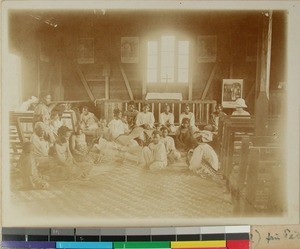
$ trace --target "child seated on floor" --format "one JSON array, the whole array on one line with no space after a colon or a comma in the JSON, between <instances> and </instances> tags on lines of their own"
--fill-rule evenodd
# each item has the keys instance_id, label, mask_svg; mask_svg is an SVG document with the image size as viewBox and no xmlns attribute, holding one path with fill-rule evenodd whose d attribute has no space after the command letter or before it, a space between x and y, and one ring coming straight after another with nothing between
<instances>
[{"instance_id":1,"label":"child seated on floor","mask_svg":"<svg viewBox=\"0 0 300 249\"><path fill-rule=\"evenodd\" d=\"M198 144L196 148L188 152L188 159L189 169L198 174L203 178L212 177L216 176L217 171L219 170L219 166L218 157L216 153L213 148L209 145L207 143L212 141L212 137L209 133L205 132L199 132L196 138L198 142Z\"/></svg>"},{"instance_id":2,"label":"child seated on floor","mask_svg":"<svg viewBox=\"0 0 300 249\"><path fill-rule=\"evenodd\" d=\"M173 163L174 161L178 161L181 157L181 156L180 152L176 149L174 139L170 136L168 136L168 131L167 127L163 127L160 129L162 134L161 140L164 144L166 149L168 161L168 163Z\"/></svg>"},{"instance_id":3,"label":"child seated on floor","mask_svg":"<svg viewBox=\"0 0 300 249\"><path fill-rule=\"evenodd\" d=\"M49 178L40 174L37 169L38 165L33 155L33 144L30 142L25 142L23 146L23 151L18 163L18 167L20 167L20 170L22 178L23 186L24 188L33 189L47 189L49 188L49 184L48 182Z\"/></svg>"},{"instance_id":4,"label":"child seated on floor","mask_svg":"<svg viewBox=\"0 0 300 249\"><path fill-rule=\"evenodd\" d=\"M115 109L114 112L114 116L113 120L111 120L108 126L111 139L111 140L115 140L117 138L121 135L128 134L129 132L128 124L123 121L122 118L122 113L119 109Z\"/></svg>"},{"instance_id":5,"label":"child seated on floor","mask_svg":"<svg viewBox=\"0 0 300 249\"><path fill-rule=\"evenodd\" d=\"M159 131L155 130L152 134L152 142L147 146L143 148L142 153L142 158L141 163L143 167L147 167L151 170L164 169L167 165L167 152L165 147L162 141L160 141L161 136Z\"/></svg>"},{"instance_id":6,"label":"child seated on floor","mask_svg":"<svg viewBox=\"0 0 300 249\"><path fill-rule=\"evenodd\" d=\"M177 148L181 151L187 151L194 148L197 143L193 136L194 132L192 128L191 126L190 128L190 122L189 118L183 118L182 122L180 126L177 130L176 132L175 143Z\"/></svg>"},{"instance_id":7,"label":"child seated on floor","mask_svg":"<svg viewBox=\"0 0 300 249\"><path fill-rule=\"evenodd\" d=\"M77 177L86 178L93 166L89 163L80 163L76 162L72 155L72 154L69 147L69 139L71 135L71 131L68 127L64 126L61 126L58 130L58 137L53 147L52 151L52 155L55 159L57 163L60 167L60 171L58 172L62 175L63 179L65 177L71 177L69 176Z\"/></svg>"}]
</instances>

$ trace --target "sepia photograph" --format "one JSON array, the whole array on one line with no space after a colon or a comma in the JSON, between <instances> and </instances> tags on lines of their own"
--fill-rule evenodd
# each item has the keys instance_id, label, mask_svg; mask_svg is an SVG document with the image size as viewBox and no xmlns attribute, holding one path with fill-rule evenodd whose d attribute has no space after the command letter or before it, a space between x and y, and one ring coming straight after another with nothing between
<instances>
[{"instance_id":1,"label":"sepia photograph","mask_svg":"<svg viewBox=\"0 0 300 249\"><path fill-rule=\"evenodd\" d=\"M235 108L236 106L236 104L235 103L237 99L242 98L243 98L243 80L241 79L223 79L222 86L222 103L223 107L228 108ZM248 106L243 106L246 107Z\"/></svg>"},{"instance_id":2,"label":"sepia photograph","mask_svg":"<svg viewBox=\"0 0 300 249\"><path fill-rule=\"evenodd\" d=\"M110 2L106 1L69 3L58 1L45 5L38 1L2 2L2 73L1 122L2 214L2 222L4 227L76 227L185 226L219 224L294 224L299 222L299 93L299 72L296 68L299 55L297 26L300 6L278 1L277 6L246 3L239 5L229 2L226 8L217 2L191 1L161 3L161 9L151 2L138 5L131 1Z\"/></svg>"}]
</instances>

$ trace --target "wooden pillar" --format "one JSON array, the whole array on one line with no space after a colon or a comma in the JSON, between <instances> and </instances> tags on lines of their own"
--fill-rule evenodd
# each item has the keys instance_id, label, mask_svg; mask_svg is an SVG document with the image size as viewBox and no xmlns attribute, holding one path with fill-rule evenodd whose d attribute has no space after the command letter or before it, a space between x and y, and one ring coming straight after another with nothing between
<instances>
[{"instance_id":1,"label":"wooden pillar","mask_svg":"<svg viewBox=\"0 0 300 249\"><path fill-rule=\"evenodd\" d=\"M105 81L105 99L109 99L110 97L110 93L109 95L110 89L109 91L110 79L110 65L109 63L105 63L104 66L103 75L104 73Z\"/></svg>"},{"instance_id":2,"label":"wooden pillar","mask_svg":"<svg viewBox=\"0 0 300 249\"><path fill-rule=\"evenodd\" d=\"M40 40L38 44L37 59L37 96L35 96L39 98L41 91L41 84L40 80L41 82L40 67L40 55L41 43Z\"/></svg>"},{"instance_id":3,"label":"wooden pillar","mask_svg":"<svg viewBox=\"0 0 300 249\"><path fill-rule=\"evenodd\" d=\"M272 30L272 11L268 11L263 13L262 20L261 46L260 55L260 68L258 68L257 73L260 77L258 79L257 85L258 95L255 102L255 136L261 136L266 135L267 125L268 125L269 103L269 88L270 74L271 52Z\"/></svg>"}]
</instances>

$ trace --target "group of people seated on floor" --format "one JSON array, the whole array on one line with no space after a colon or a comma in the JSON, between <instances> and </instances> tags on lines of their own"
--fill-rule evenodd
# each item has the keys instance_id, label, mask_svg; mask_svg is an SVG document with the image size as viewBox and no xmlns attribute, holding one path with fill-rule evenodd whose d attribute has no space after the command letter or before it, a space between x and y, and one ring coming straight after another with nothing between
<instances>
[{"instance_id":1,"label":"group of people seated on floor","mask_svg":"<svg viewBox=\"0 0 300 249\"><path fill-rule=\"evenodd\" d=\"M213 148L208 144L213 138L213 133L217 128L218 118L225 114L221 105L217 105L216 112L212 113L209 126L202 131L196 126L194 113L190 112L190 108L187 104L179 117L180 124L177 128L174 123L174 114L170 112L170 106L165 104L159 118L159 123L155 127L155 119L153 114L150 110L149 104L144 104L141 112L136 110L134 101L129 101L127 110L123 112L115 108L113 119L107 124L105 119L98 119L87 107L83 107L80 116L67 104L63 110L73 116L73 124L61 120L59 112L51 110L49 106L51 102L51 94L41 94L38 104L34 107L34 131L29 142L24 143L22 155L19 162L25 187L42 189L49 188L49 179L53 178L88 180L91 169L106 157L108 161L115 161L120 160L120 155L130 154L137 157L137 161L141 166L152 170L165 168L177 161L184 155L187 159L188 168L204 177L215 175L219 168L218 158ZM250 115L242 109L246 107L245 100L241 99L236 102L237 107L233 115ZM87 141L87 135L93 138L89 144ZM71 127L75 122L75 127Z\"/></svg>"}]
</instances>

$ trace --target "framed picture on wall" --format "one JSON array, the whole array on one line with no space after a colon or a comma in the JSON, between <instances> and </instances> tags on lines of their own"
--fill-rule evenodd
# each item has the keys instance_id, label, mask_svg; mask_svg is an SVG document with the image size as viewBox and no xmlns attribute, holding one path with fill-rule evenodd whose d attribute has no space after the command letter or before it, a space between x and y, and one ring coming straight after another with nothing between
<instances>
[{"instance_id":1,"label":"framed picture on wall","mask_svg":"<svg viewBox=\"0 0 300 249\"><path fill-rule=\"evenodd\" d=\"M197 45L197 59L198 63L205 63L216 62L217 54L217 36L198 36Z\"/></svg>"},{"instance_id":2,"label":"framed picture on wall","mask_svg":"<svg viewBox=\"0 0 300 249\"><path fill-rule=\"evenodd\" d=\"M77 62L80 64L87 64L94 63L94 38L80 38L78 39L77 54Z\"/></svg>"},{"instance_id":3,"label":"framed picture on wall","mask_svg":"<svg viewBox=\"0 0 300 249\"><path fill-rule=\"evenodd\" d=\"M222 104L224 108L234 108L234 104L237 98L243 98L243 79L223 79L222 86Z\"/></svg>"},{"instance_id":4,"label":"framed picture on wall","mask_svg":"<svg viewBox=\"0 0 300 249\"><path fill-rule=\"evenodd\" d=\"M139 38L137 37L121 37L121 62L124 63L138 63L139 61Z\"/></svg>"}]
</instances>

